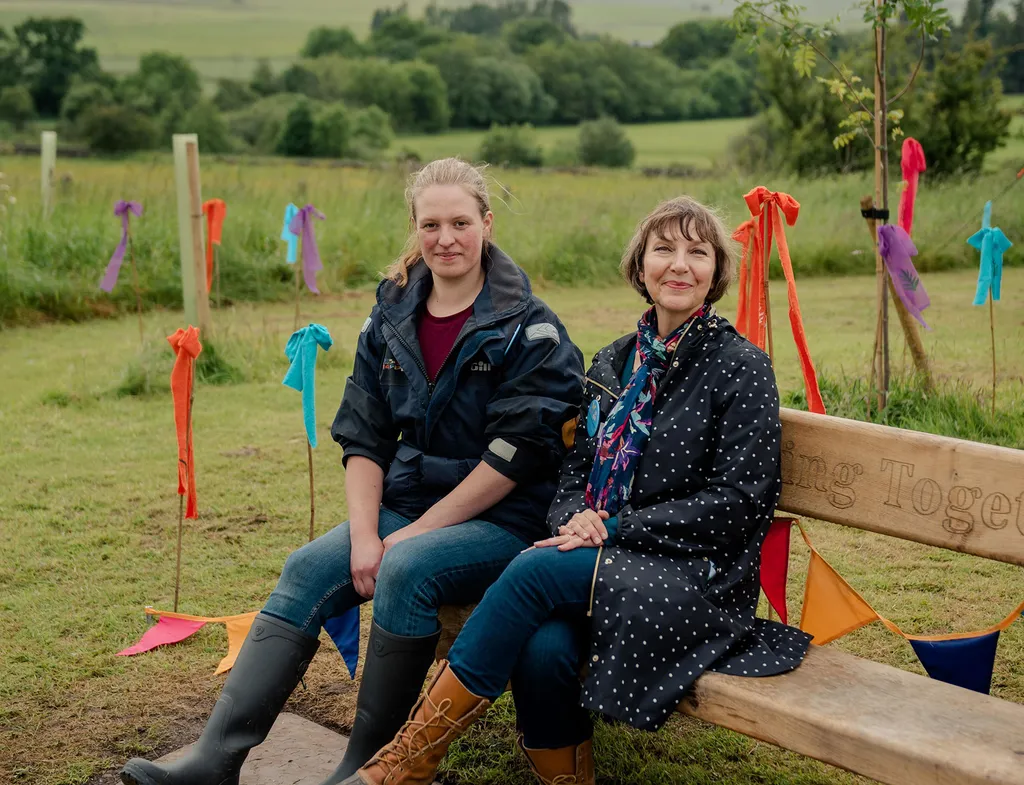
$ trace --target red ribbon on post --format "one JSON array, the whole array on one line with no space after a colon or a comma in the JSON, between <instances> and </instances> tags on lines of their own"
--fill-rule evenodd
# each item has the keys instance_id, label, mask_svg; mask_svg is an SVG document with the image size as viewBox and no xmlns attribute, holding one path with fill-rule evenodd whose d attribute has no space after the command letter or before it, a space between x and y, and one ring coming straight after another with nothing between
<instances>
[{"instance_id":1,"label":"red ribbon on post","mask_svg":"<svg viewBox=\"0 0 1024 785\"><path fill-rule=\"evenodd\" d=\"M212 291L214 268L214 255L213 246L221 244L223 224L226 216L227 208L226 203L220 199L210 199L203 203L202 209L207 218L206 266L207 280L207 292Z\"/></svg>"},{"instance_id":2,"label":"red ribbon on post","mask_svg":"<svg viewBox=\"0 0 1024 785\"><path fill-rule=\"evenodd\" d=\"M195 519L197 515L197 499L195 481L194 446L192 437L191 406L194 378L194 360L202 350L198 329L190 325L187 329L180 329L166 338L177 356L170 377L174 409L174 415L178 447L178 495L187 495L185 519Z\"/></svg>"},{"instance_id":3,"label":"red ribbon on post","mask_svg":"<svg viewBox=\"0 0 1024 785\"><path fill-rule=\"evenodd\" d=\"M747 324L737 317L737 329L764 351L766 343L767 305L765 290L773 240L777 243L781 262L787 283L790 322L802 369L809 411L816 413L825 413L814 366L810 356L800 310L791 258L784 230L783 216L789 226L795 225L800 209L799 203L788 194L771 191L763 186L758 186L743 197L753 218L739 227L733 237L754 235L749 244L752 249L750 256L750 274L748 279L741 273L740 305ZM750 313L750 300L756 305ZM745 292L744 285L751 291Z\"/></svg>"}]
</instances>

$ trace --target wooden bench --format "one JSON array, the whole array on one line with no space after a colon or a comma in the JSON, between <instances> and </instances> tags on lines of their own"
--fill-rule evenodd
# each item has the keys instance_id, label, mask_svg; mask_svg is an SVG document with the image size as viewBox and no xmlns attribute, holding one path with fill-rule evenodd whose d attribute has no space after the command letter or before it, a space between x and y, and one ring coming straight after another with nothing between
<instances>
[{"instance_id":1,"label":"wooden bench","mask_svg":"<svg viewBox=\"0 0 1024 785\"><path fill-rule=\"evenodd\" d=\"M678 709L683 713L892 785L1024 784L1024 706L961 688L825 647L812 646L803 664L791 674L755 679L706 672ZM783 487L779 508L791 514L866 530L1024 567L1024 451L1009 449L809 413L783 409ZM472 608L454 607L442 610L444 632L438 651L442 657ZM993 608L993 624L1008 609Z\"/></svg>"}]
</instances>

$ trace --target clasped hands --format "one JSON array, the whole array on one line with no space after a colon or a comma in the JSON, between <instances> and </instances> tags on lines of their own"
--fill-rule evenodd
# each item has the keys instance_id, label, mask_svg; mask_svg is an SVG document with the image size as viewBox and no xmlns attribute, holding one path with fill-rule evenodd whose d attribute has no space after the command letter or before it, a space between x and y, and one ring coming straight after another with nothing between
<instances>
[{"instance_id":1,"label":"clasped hands","mask_svg":"<svg viewBox=\"0 0 1024 785\"><path fill-rule=\"evenodd\" d=\"M576 514L564 525L559 527L557 536L536 542L533 547L539 548L550 547L557 547L559 551L569 551L581 547L597 547L602 546L609 536L605 522L611 517L606 510L594 511L589 509Z\"/></svg>"}]
</instances>

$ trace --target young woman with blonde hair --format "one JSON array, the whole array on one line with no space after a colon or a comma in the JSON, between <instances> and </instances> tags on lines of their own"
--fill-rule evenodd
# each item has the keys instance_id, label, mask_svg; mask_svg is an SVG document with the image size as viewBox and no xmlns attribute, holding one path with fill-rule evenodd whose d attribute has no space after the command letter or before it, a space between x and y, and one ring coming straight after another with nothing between
<instances>
[{"instance_id":1,"label":"young woman with blonde hair","mask_svg":"<svg viewBox=\"0 0 1024 785\"><path fill-rule=\"evenodd\" d=\"M439 636L438 609L443 605L477 602L514 557L545 532L544 517L556 490L560 462L566 451L562 430L575 419L582 392L583 359L554 313L532 293L527 275L491 240L493 221L485 179L478 170L458 158L433 161L412 177L406 194L412 228L408 244L377 289L377 303L361 328L355 362L331 432L343 449L350 520L293 553L241 651L201 738L185 758L165 766L133 758L120 773L127 785L234 785L249 749L261 743L315 653L322 624L372 598L374 617L358 698L356 720L344 759L328 783L338 783L356 770L401 727L421 688Z\"/></svg>"}]
</instances>

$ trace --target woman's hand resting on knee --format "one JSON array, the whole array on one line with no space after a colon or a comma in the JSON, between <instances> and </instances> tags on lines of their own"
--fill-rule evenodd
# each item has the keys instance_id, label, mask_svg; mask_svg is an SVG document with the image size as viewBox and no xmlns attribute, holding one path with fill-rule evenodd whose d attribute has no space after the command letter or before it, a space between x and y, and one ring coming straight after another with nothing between
<instances>
[{"instance_id":1,"label":"woman's hand resting on knee","mask_svg":"<svg viewBox=\"0 0 1024 785\"><path fill-rule=\"evenodd\" d=\"M374 594L376 580L384 552L384 547L380 538L374 534L368 534L364 536L353 535L351 542L350 571L354 588L360 596L371 599Z\"/></svg>"},{"instance_id":2,"label":"woman's hand resting on knee","mask_svg":"<svg viewBox=\"0 0 1024 785\"><path fill-rule=\"evenodd\" d=\"M559 527L557 536L536 542L533 547L556 547L561 551L567 551L582 547L598 547L604 544L608 537L608 531L604 523L611 516L605 511L586 510L574 515L567 524Z\"/></svg>"}]
</instances>

